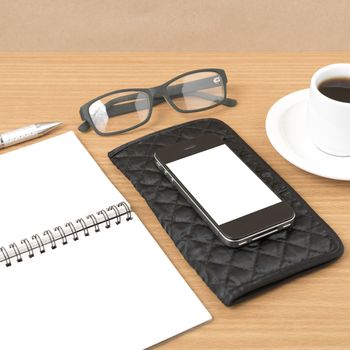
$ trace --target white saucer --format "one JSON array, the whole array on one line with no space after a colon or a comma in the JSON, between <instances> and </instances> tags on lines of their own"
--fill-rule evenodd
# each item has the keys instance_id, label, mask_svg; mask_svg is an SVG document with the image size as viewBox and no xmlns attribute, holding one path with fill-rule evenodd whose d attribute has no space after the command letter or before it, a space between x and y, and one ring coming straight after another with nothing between
<instances>
[{"instance_id":1,"label":"white saucer","mask_svg":"<svg viewBox=\"0 0 350 350\"><path fill-rule=\"evenodd\" d=\"M342 180L350 180L350 157L339 157L330 155L323 152L314 145L308 132L306 123L307 103L309 93L309 89L304 89L290 94L277 101L271 108L268 113L266 121L266 129L267 135L271 143L278 153L292 164L308 172L321 176L333 179Z\"/></svg>"}]
</instances>

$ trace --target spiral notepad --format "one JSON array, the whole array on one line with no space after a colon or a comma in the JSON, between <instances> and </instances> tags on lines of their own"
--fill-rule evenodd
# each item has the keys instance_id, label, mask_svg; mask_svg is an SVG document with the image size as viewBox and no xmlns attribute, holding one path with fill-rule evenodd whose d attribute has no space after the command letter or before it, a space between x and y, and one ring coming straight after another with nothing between
<instances>
[{"instance_id":1,"label":"spiral notepad","mask_svg":"<svg viewBox=\"0 0 350 350\"><path fill-rule=\"evenodd\" d=\"M122 195L107 178L74 134L70 132L0 156L0 275L1 345L8 349L61 349L65 348L104 349L143 349L212 319L210 315L165 255Z\"/></svg>"}]
</instances>

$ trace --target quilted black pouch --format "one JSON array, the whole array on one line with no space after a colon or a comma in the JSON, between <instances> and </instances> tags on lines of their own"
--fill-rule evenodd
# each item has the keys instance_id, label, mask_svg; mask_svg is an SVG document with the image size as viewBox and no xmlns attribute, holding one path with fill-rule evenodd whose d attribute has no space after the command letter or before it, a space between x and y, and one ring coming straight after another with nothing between
<instances>
[{"instance_id":1,"label":"quilted black pouch","mask_svg":"<svg viewBox=\"0 0 350 350\"><path fill-rule=\"evenodd\" d=\"M315 267L339 258L343 252L343 245L337 235L281 177L240 138L227 124L215 119L200 119L156 132L119 147L109 153L110 159L130 180L147 202L184 257L221 301L228 306L259 290ZM158 170L153 159L153 154L162 147L194 138L204 134L214 134L224 139L230 148L272 189L294 208L296 216L292 230L279 232L240 248L229 248L223 244L182 196Z\"/></svg>"}]
</instances>

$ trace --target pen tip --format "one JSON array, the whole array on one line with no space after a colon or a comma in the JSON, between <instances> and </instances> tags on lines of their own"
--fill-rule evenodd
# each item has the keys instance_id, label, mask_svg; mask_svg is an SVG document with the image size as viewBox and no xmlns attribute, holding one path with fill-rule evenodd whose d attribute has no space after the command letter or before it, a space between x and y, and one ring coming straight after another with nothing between
<instances>
[{"instance_id":1,"label":"pen tip","mask_svg":"<svg viewBox=\"0 0 350 350\"><path fill-rule=\"evenodd\" d=\"M59 126L63 124L62 122L58 122L54 121L56 122L50 122L46 123L46 126L49 127L54 128Z\"/></svg>"},{"instance_id":2,"label":"pen tip","mask_svg":"<svg viewBox=\"0 0 350 350\"><path fill-rule=\"evenodd\" d=\"M46 123L42 123L36 124L39 133L44 134L56 128L62 124L62 122L44 122Z\"/></svg>"}]
</instances>

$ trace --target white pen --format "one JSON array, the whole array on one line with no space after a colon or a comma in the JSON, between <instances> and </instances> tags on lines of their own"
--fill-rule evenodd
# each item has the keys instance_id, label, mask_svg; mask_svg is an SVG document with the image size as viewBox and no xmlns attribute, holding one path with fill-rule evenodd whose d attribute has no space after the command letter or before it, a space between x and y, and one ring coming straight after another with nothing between
<instances>
[{"instance_id":1,"label":"white pen","mask_svg":"<svg viewBox=\"0 0 350 350\"><path fill-rule=\"evenodd\" d=\"M42 136L49 132L63 123L60 122L48 122L42 123L34 124L7 132L0 134L0 149L13 145Z\"/></svg>"}]
</instances>

